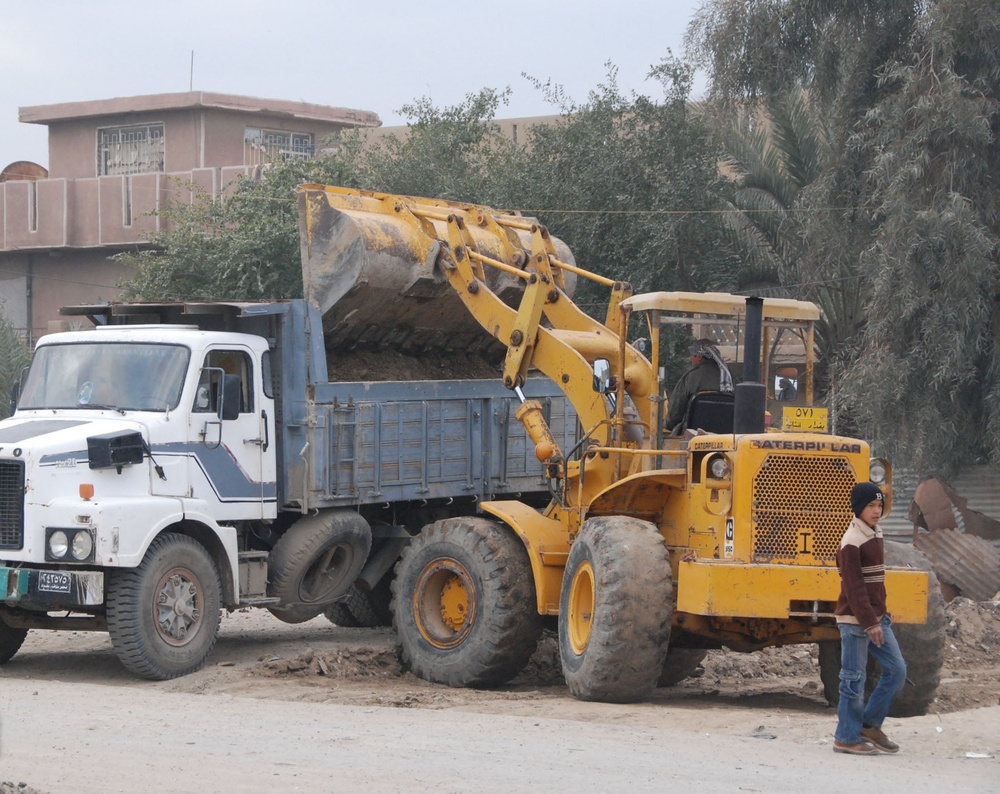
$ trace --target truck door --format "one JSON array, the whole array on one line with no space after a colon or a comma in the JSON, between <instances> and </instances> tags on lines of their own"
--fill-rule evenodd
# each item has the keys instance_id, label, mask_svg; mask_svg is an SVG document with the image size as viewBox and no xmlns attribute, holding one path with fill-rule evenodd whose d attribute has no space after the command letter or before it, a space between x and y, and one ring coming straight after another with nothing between
<instances>
[{"instance_id":1,"label":"truck door","mask_svg":"<svg viewBox=\"0 0 1000 794\"><path fill-rule=\"evenodd\" d=\"M274 408L269 388L264 388L261 367L249 350L234 348L218 348L207 351L201 368L192 414L191 432L198 449L197 458L198 470L192 473L192 493L193 497L222 503L222 514L231 519L245 519L273 517L275 513L275 456L272 447L274 436Z\"/></svg>"}]
</instances>

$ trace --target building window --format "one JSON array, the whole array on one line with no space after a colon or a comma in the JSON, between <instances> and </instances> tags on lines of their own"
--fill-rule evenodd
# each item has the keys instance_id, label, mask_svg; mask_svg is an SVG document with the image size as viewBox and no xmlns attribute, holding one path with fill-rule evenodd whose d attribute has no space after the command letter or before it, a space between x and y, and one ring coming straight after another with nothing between
<instances>
[{"instance_id":1,"label":"building window","mask_svg":"<svg viewBox=\"0 0 1000 794\"><path fill-rule=\"evenodd\" d=\"M271 162L294 158L303 159L311 157L314 153L313 136L309 133L279 131L246 127L244 139L244 164L253 166Z\"/></svg>"},{"instance_id":2,"label":"building window","mask_svg":"<svg viewBox=\"0 0 1000 794\"><path fill-rule=\"evenodd\" d=\"M164 171L164 124L154 124L98 129L98 175L128 175Z\"/></svg>"}]
</instances>

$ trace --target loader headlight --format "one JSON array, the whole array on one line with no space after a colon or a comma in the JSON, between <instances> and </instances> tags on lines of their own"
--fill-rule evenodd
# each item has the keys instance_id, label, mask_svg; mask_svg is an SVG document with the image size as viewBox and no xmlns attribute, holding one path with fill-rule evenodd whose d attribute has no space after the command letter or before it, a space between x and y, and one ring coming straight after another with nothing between
<instances>
[{"instance_id":1,"label":"loader headlight","mask_svg":"<svg viewBox=\"0 0 1000 794\"><path fill-rule=\"evenodd\" d=\"M89 561L93 558L94 550L94 539L89 530L80 528L67 529L61 528L48 528L47 533L46 548L46 559L50 561L60 561L83 562Z\"/></svg>"},{"instance_id":2,"label":"loader headlight","mask_svg":"<svg viewBox=\"0 0 1000 794\"><path fill-rule=\"evenodd\" d=\"M881 461L876 459L870 462L869 478L871 482L877 485L883 484L886 480L887 471L885 467Z\"/></svg>"},{"instance_id":3,"label":"loader headlight","mask_svg":"<svg viewBox=\"0 0 1000 794\"><path fill-rule=\"evenodd\" d=\"M719 480L729 479L731 472L730 464L726 458L721 456L713 459L709 465L709 470L712 477Z\"/></svg>"}]
</instances>

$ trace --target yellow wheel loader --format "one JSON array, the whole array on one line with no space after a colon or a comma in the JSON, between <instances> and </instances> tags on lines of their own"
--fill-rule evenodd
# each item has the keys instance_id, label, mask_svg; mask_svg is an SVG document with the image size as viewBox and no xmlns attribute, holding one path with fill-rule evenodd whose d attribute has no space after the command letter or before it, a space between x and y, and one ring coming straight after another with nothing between
<instances>
[{"instance_id":1,"label":"yellow wheel loader","mask_svg":"<svg viewBox=\"0 0 1000 794\"><path fill-rule=\"evenodd\" d=\"M392 612L405 664L426 680L457 686L494 686L510 680L526 666L547 617L557 619L561 663L569 689L579 699L616 702L637 701L693 672L709 648L744 650L817 642L827 696L835 701L839 638L833 614L840 587L834 556L851 516L848 493L859 480L879 483L891 507L891 466L872 456L866 441L829 434L827 412L813 403L814 327L821 314L811 302L709 293L661 292L634 296L628 283L604 278L575 265L569 250L534 219L482 206L305 184L299 194L305 296L323 310L327 338L355 344L386 343L445 356L494 343L506 348L500 378L517 395L529 378L549 378L562 389L579 417L579 437L570 448L561 448L549 431L542 404L523 399L515 415L524 425L548 477L551 501L542 511L516 500L482 502L480 516L443 519L423 528L403 550L394 573ZM906 547L902 566L887 572L889 603L915 683L897 700L897 713L923 713L934 697L943 656L943 607L935 577ZM742 377L732 394L698 393L688 407L682 433L664 430L667 404L659 363L668 332L710 335ZM604 320L593 319L572 301L573 284L579 277L599 283L611 294ZM627 341L633 317L645 322L641 344Z\"/></svg>"}]
</instances>

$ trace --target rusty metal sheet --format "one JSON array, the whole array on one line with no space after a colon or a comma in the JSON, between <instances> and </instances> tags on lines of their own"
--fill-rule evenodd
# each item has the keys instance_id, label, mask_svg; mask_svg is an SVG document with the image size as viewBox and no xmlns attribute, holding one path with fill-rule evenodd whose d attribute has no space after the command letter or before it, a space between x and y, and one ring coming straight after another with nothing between
<instances>
[{"instance_id":1,"label":"rusty metal sheet","mask_svg":"<svg viewBox=\"0 0 1000 794\"><path fill-rule=\"evenodd\" d=\"M953 529L938 529L933 531L918 533L914 539L914 546L925 554L931 562L942 585L949 585L957 590L957 594L976 601L986 601L992 599L1000 590L1000 550L988 540Z\"/></svg>"},{"instance_id":2,"label":"rusty metal sheet","mask_svg":"<svg viewBox=\"0 0 1000 794\"><path fill-rule=\"evenodd\" d=\"M921 482L917 487L909 511L909 517L915 526L932 531L942 529L963 529L965 533L990 540L1000 540L1000 522L968 507L967 500L945 482L933 476Z\"/></svg>"}]
</instances>

